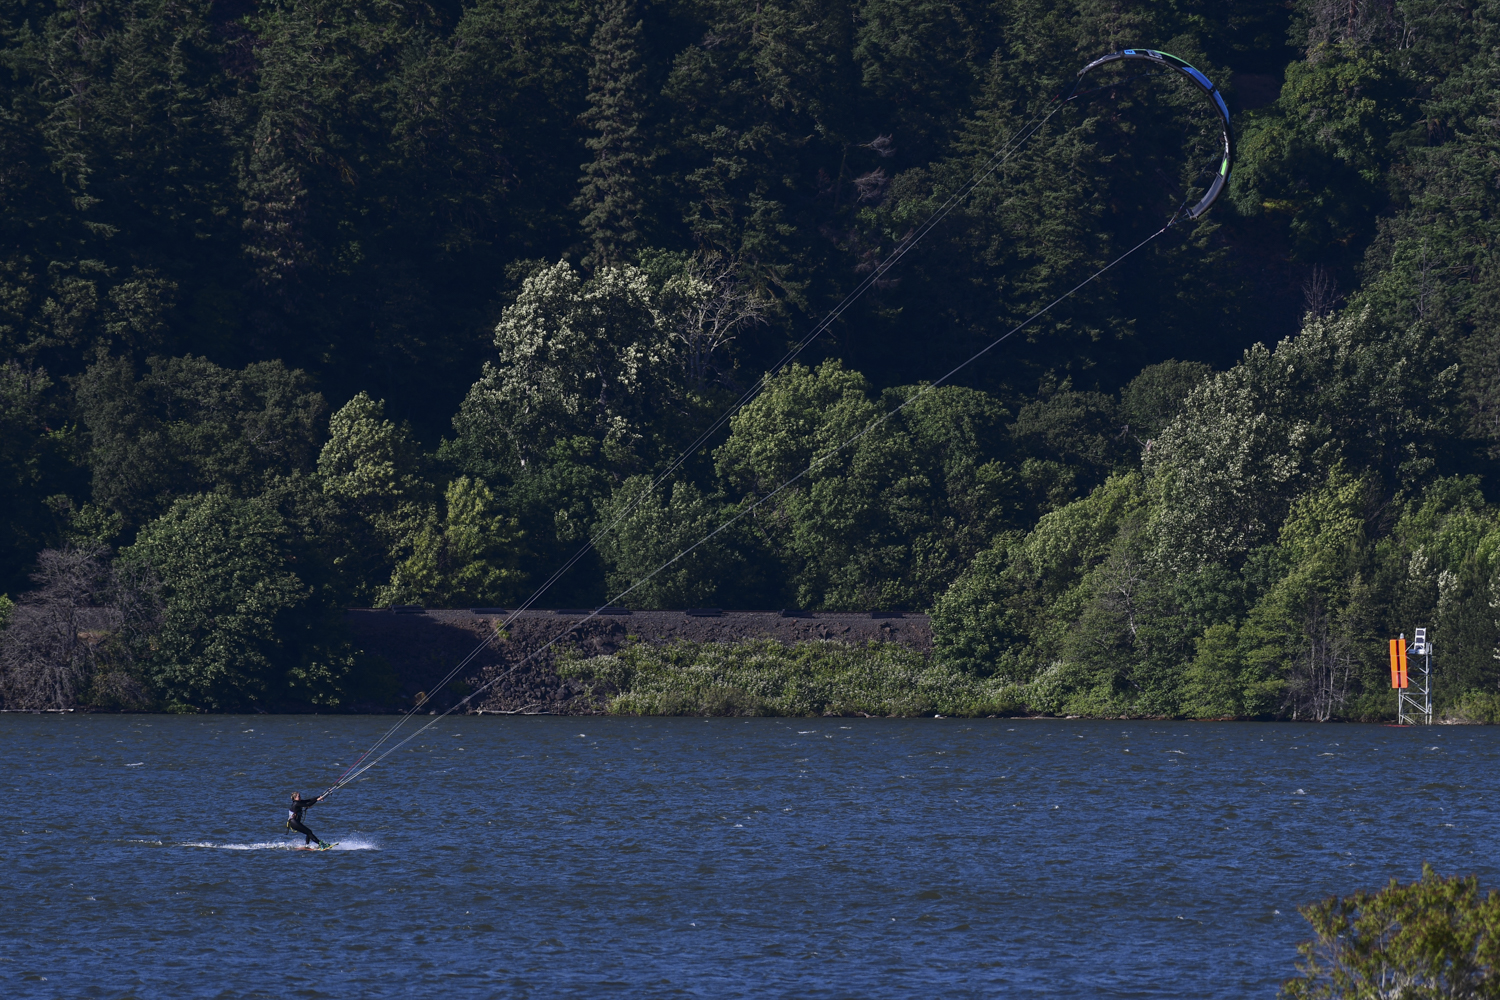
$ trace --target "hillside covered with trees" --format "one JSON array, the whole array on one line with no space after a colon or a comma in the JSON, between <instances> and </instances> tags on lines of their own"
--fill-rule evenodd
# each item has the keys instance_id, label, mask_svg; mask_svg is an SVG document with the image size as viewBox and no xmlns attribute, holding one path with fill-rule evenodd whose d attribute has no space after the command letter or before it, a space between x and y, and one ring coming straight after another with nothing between
<instances>
[{"instance_id":1,"label":"hillside covered with trees","mask_svg":"<svg viewBox=\"0 0 1500 1000\"><path fill-rule=\"evenodd\" d=\"M1385 639L1424 624L1436 640L1439 704L1455 717L1500 719L1500 219L1500 2L1489 0L777 0L440 0L430 3L221 0L0 0L0 593L0 697L8 707L107 706L204 710L369 704L386 681L338 624L349 606L515 606L593 535L598 547L549 590L542 606L602 604L736 514L731 527L625 596L626 605L933 611L938 670L993 692L986 703L1060 714L1377 719L1391 713ZM1146 44L1182 55L1222 85L1239 143L1230 191L1201 221L1181 223L942 385L917 392L1165 224L1204 167L1200 105L1153 80L1121 82L1062 108L787 366L782 358L1100 53ZM773 369L761 392L695 448L700 435Z\"/></svg>"}]
</instances>

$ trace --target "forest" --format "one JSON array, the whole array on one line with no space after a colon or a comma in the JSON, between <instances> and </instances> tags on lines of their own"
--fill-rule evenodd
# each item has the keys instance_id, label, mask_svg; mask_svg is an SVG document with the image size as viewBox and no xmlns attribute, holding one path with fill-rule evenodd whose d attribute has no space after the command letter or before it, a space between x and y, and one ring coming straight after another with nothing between
<instances>
[{"instance_id":1,"label":"forest","mask_svg":"<svg viewBox=\"0 0 1500 1000\"><path fill-rule=\"evenodd\" d=\"M969 692L938 703L1061 715L1329 720L1391 717L1386 640L1425 626L1434 640L1438 709L1451 720L1500 721L1500 268L1500 3L1495 0L370 0L0 0L0 594L0 700L11 709L74 707L211 711L368 705L388 679L340 625L345 607L515 607L592 538L596 544L538 604L931 612L936 651L903 669ZM1049 104L1095 56L1130 46L1163 48L1201 68L1227 96L1237 141L1230 188L1208 214L1178 224L950 378L954 367L1156 231L1204 184L1206 103L1167 80L1115 77L1082 100ZM890 271L881 264L973 177L979 180ZM628 674L662 676L680 652L634 654ZM1058 109L1025 145L995 156L1048 106ZM656 567L727 523L686 558Z\"/></svg>"}]
</instances>

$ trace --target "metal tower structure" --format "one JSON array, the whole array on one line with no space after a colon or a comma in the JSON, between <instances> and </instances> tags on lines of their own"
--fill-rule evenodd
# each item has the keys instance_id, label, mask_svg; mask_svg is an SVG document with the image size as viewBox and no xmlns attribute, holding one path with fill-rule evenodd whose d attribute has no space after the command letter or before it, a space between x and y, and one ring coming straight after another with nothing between
<instances>
[{"instance_id":1,"label":"metal tower structure","mask_svg":"<svg viewBox=\"0 0 1500 1000\"><path fill-rule=\"evenodd\" d=\"M1402 724L1432 724L1432 681L1431 660L1434 646L1427 638L1427 629L1417 628L1413 642L1408 646L1404 632L1399 638L1389 640L1392 687L1397 694L1398 722ZM1421 689L1413 689L1410 684L1409 655L1421 657Z\"/></svg>"}]
</instances>

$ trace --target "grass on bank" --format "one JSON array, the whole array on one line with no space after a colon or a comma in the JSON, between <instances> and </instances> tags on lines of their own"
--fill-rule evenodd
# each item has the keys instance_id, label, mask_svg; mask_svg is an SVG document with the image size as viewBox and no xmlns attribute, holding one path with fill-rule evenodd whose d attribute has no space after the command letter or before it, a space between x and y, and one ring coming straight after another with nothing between
<instances>
[{"instance_id":1,"label":"grass on bank","mask_svg":"<svg viewBox=\"0 0 1500 1000\"><path fill-rule=\"evenodd\" d=\"M836 715L905 716L940 714L946 716L1018 715L1026 710L1016 686L997 679L978 678L936 663L931 657L895 644L873 641L860 646L829 640L785 646L773 640L755 640L731 645L681 641L660 647L636 642L611 655L567 658L557 665L561 676L591 681L610 714L698 716L811 716Z\"/></svg>"},{"instance_id":2,"label":"grass on bank","mask_svg":"<svg viewBox=\"0 0 1500 1000\"><path fill-rule=\"evenodd\" d=\"M997 677L979 677L894 643L873 641L858 646L834 640L802 642L789 646L767 639L730 643L679 641L660 646L634 641L612 655L585 656L577 652L562 652L556 667L560 676L591 684L593 696L610 714L680 716L761 716L810 717L832 715L981 717L1049 714L1045 692ZM1445 723L1500 724L1500 695L1474 690L1438 713ZM1079 713L1089 717L1110 718L1132 717L1128 708Z\"/></svg>"}]
</instances>

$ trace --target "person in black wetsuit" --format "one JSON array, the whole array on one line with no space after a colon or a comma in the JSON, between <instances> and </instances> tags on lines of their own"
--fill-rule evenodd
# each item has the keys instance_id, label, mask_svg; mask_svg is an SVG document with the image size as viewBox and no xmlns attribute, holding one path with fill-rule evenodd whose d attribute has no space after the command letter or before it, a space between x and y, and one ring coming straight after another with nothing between
<instances>
[{"instance_id":1,"label":"person in black wetsuit","mask_svg":"<svg viewBox=\"0 0 1500 1000\"><path fill-rule=\"evenodd\" d=\"M324 843L302 821L303 812L322 800L322 797L312 798L303 798L299 792L293 792L287 822L287 830L303 833L305 837L305 846L317 842L321 847Z\"/></svg>"}]
</instances>

